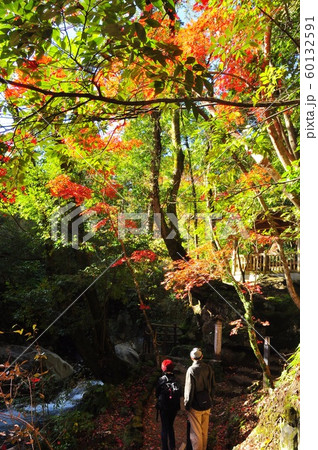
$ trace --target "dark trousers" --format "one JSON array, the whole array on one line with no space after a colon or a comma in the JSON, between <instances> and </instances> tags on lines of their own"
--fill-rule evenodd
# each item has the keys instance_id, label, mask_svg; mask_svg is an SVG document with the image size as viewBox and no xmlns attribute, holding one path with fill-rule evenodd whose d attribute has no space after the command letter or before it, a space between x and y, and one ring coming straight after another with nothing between
<instances>
[{"instance_id":1,"label":"dark trousers","mask_svg":"<svg viewBox=\"0 0 318 450\"><path fill-rule=\"evenodd\" d=\"M175 439L174 430L173 426L177 411L172 411L160 410L161 424L161 434L162 450L174 450L175 448Z\"/></svg>"}]
</instances>

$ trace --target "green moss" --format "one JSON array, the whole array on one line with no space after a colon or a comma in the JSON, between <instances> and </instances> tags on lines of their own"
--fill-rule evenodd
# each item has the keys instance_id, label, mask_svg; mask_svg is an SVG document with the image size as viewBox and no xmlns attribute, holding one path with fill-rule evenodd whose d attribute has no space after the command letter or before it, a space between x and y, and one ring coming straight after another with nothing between
<instances>
[{"instance_id":1,"label":"green moss","mask_svg":"<svg viewBox=\"0 0 318 450\"><path fill-rule=\"evenodd\" d=\"M289 364L276 383L275 388L271 390L263 396L258 405L259 423L245 441L234 448L236 450L243 450L247 448L270 449L276 449L283 445L287 448L294 449L298 448L300 404L300 389L299 382L300 378L299 347L291 359Z\"/></svg>"}]
</instances>

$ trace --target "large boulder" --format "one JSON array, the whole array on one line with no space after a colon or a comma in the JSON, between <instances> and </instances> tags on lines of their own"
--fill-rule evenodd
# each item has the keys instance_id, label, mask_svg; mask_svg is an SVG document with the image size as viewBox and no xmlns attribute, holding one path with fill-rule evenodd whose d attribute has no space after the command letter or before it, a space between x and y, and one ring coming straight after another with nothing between
<instances>
[{"instance_id":1,"label":"large boulder","mask_svg":"<svg viewBox=\"0 0 318 450\"><path fill-rule=\"evenodd\" d=\"M123 342L125 343L119 343L115 345L115 352L118 358L122 360L132 366L136 366L139 362L139 356L135 349L134 348L131 343L127 342Z\"/></svg>"},{"instance_id":2,"label":"large boulder","mask_svg":"<svg viewBox=\"0 0 318 450\"><path fill-rule=\"evenodd\" d=\"M73 369L71 365L55 353L43 348L38 350L33 347L26 347L18 345L2 345L0 348L0 364L3 364L8 361L10 363L21 363L25 361L22 367L26 370L30 371L39 370L39 359L41 359L43 365L43 369L48 371L58 379L63 379L73 374Z\"/></svg>"},{"instance_id":3,"label":"large boulder","mask_svg":"<svg viewBox=\"0 0 318 450\"><path fill-rule=\"evenodd\" d=\"M58 379L63 379L68 377L73 374L74 371L72 366L58 355L55 353L48 350L44 350L44 353L46 357L46 360L44 357L44 365L49 372L54 374Z\"/></svg>"}]
</instances>

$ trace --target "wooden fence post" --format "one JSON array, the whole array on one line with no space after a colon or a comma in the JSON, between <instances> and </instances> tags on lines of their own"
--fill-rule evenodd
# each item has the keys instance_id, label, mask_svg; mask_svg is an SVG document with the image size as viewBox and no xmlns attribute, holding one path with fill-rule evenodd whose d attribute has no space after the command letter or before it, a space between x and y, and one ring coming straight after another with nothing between
<instances>
[{"instance_id":1,"label":"wooden fence post","mask_svg":"<svg viewBox=\"0 0 318 450\"><path fill-rule=\"evenodd\" d=\"M269 336L265 336L264 341L264 361L267 366L269 366L270 348L270 338Z\"/></svg>"},{"instance_id":2,"label":"wooden fence post","mask_svg":"<svg viewBox=\"0 0 318 450\"><path fill-rule=\"evenodd\" d=\"M264 356L263 356L266 366L269 366L270 350L270 338L269 336L265 336L264 339ZM264 388L268 388L267 381L264 373L263 375L263 384Z\"/></svg>"},{"instance_id":3,"label":"wooden fence post","mask_svg":"<svg viewBox=\"0 0 318 450\"><path fill-rule=\"evenodd\" d=\"M221 357L222 341L222 321L219 319L217 319L215 325L214 344L214 352L216 357L219 358Z\"/></svg>"}]
</instances>

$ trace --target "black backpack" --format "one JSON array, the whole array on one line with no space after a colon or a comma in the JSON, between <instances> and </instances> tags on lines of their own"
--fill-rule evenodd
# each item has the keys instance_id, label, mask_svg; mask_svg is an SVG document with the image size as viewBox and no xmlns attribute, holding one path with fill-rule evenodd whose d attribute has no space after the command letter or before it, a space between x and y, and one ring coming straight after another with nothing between
<instances>
[{"instance_id":1,"label":"black backpack","mask_svg":"<svg viewBox=\"0 0 318 450\"><path fill-rule=\"evenodd\" d=\"M164 410L174 410L176 411L180 409L180 405L181 391L180 387L178 383L174 377L170 378L165 374L159 381L160 392L158 397L157 406L156 404L157 409Z\"/></svg>"}]
</instances>

